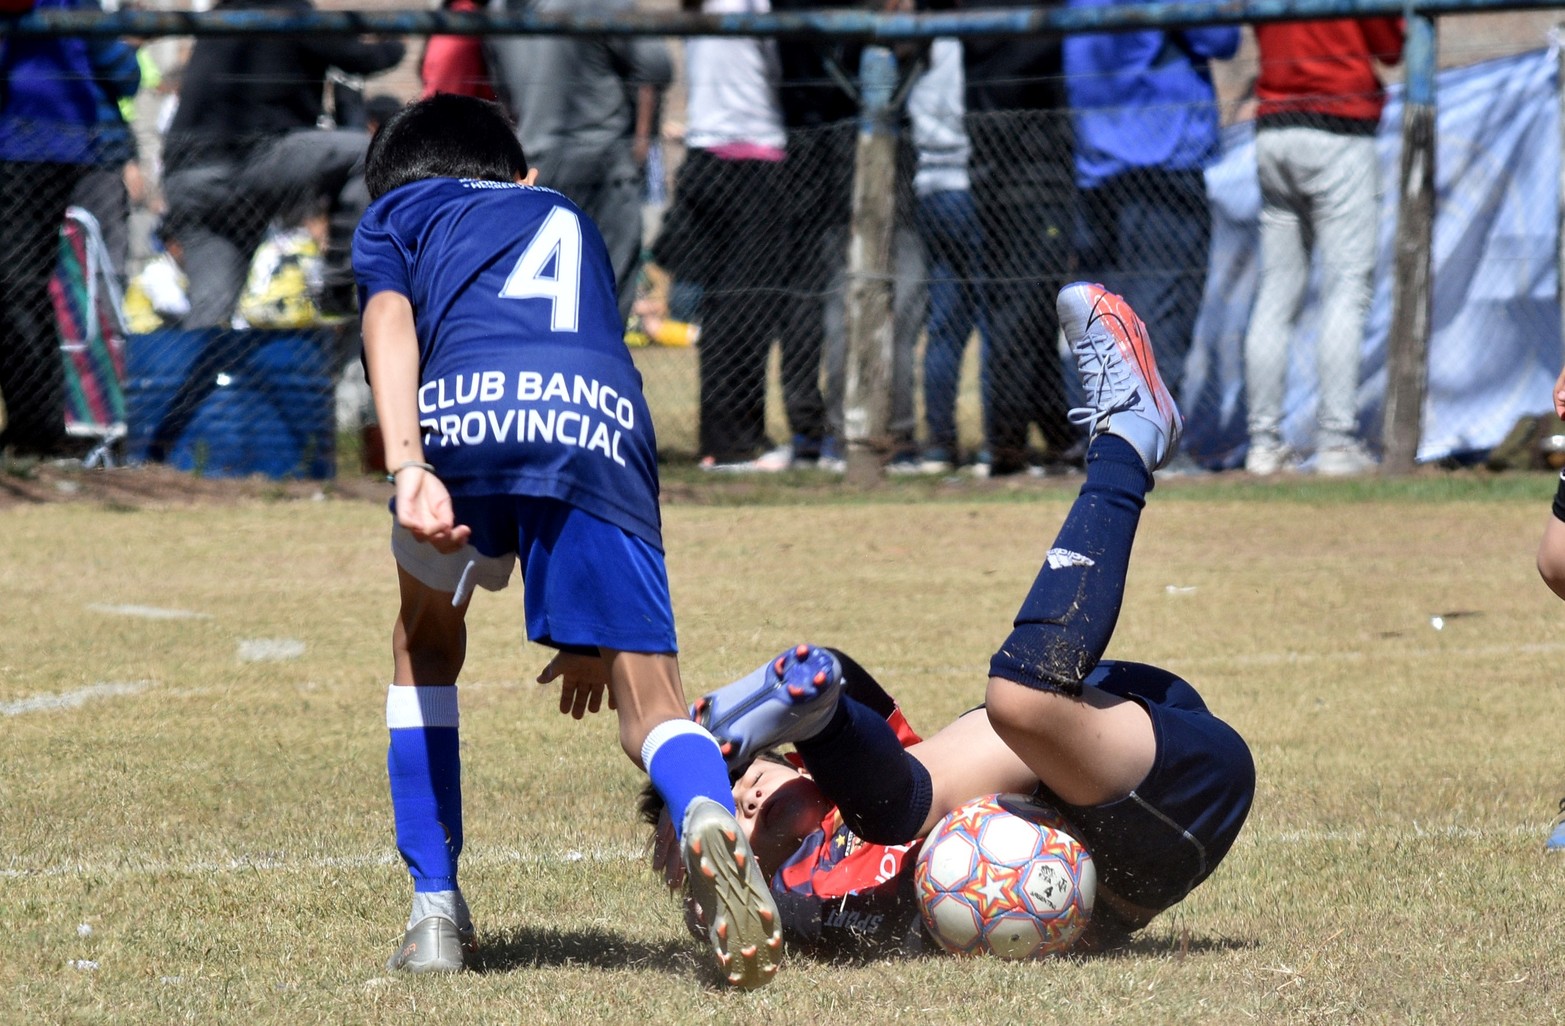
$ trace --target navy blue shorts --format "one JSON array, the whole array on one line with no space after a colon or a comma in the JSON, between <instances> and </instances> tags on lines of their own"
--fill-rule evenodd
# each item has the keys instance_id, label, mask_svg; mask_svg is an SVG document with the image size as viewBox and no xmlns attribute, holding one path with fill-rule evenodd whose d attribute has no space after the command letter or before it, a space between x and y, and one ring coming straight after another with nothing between
<instances>
[{"instance_id":1,"label":"navy blue shorts","mask_svg":"<svg viewBox=\"0 0 1565 1026\"><path fill-rule=\"evenodd\" d=\"M405 529L394 526L392 547L399 566L428 587L453 594L456 602L462 602L475 586L497 591L505 587L516 564L521 563L527 636L536 643L572 649L606 648L639 653L672 653L678 651L664 555L648 542L560 500L520 496L453 496L454 520L473 529L469 543L456 553L443 554L417 541Z\"/></svg>"},{"instance_id":2,"label":"navy blue shorts","mask_svg":"<svg viewBox=\"0 0 1565 1026\"><path fill-rule=\"evenodd\" d=\"M1235 730L1212 714L1191 685L1166 670L1140 663L1103 660L1083 682L1106 693L1137 701L1149 712L1158 748L1153 767L1141 784L1125 798L1104 805L1078 806L1063 802L1041 783L1037 794L1064 813L1090 851L1101 883L1115 896L1157 912L1176 904L1213 871L1232 845L1249 812L1255 789L1255 767L1249 748Z\"/></svg>"}]
</instances>

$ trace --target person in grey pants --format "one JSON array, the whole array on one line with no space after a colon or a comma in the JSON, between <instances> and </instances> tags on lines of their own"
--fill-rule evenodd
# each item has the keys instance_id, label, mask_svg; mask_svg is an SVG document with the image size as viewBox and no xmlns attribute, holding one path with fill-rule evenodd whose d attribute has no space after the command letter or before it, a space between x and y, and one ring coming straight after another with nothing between
<instances>
[{"instance_id":1,"label":"person in grey pants","mask_svg":"<svg viewBox=\"0 0 1565 1026\"><path fill-rule=\"evenodd\" d=\"M1385 100L1377 65L1399 62L1405 32L1400 18L1382 17L1265 24L1254 28L1261 59L1257 82L1256 152L1262 197L1260 284L1245 342L1249 440L1245 469L1262 477L1290 467L1294 456L1281 437L1290 337L1305 301L1312 256L1320 256L1322 322L1318 345L1319 403L1314 470L1328 476L1352 475L1374 469L1375 462L1357 438L1357 395L1360 355L1376 257L1380 188L1375 137Z\"/></svg>"},{"instance_id":2,"label":"person in grey pants","mask_svg":"<svg viewBox=\"0 0 1565 1026\"><path fill-rule=\"evenodd\" d=\"M672 82L672 59L663 40L643 37L595 38L561 35L511 35L485 37L490 73L497 93L515 118L519 140L540 180L577 203L600 228L615 272L622 320L630 316L642 248L642 215L643 171L634 146L638 107L645 86L660 91ZM491 11L606 15L633 10L632 0L491 0Z\"/></svg>"}]
</instances>

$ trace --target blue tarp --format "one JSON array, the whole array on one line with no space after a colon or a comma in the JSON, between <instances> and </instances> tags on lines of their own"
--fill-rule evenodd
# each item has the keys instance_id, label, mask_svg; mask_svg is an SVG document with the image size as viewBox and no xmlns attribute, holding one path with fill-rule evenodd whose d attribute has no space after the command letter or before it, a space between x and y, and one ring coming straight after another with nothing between
<instances>
[{"instance_id":1,"label":"blue tarp","mask_svg":"<svg viewBox=\"0 0 1565 1026\"><path fill-rule=\"evenodd\" d=\"M1560 137L1554 51L1541 50L1442 73L1438 79L1435 225L1432 264L1433 294L1428 383L1418 459L1431 460L1480 452L1497 445L1521 416L1549 411L1553 386L1563 359L1557 283ZM1200 461L1217 467L1241 464L1246 443L1242 348L1257 281L1259 188L1256 178L1253 122L1229 127L1221 160L1206 175L1214 222L1211 266L1182 399L1188 422L1186 448ZM1402 91L1392 89L1379 132L1383 201L1374 296L1367 323L1359 399L1362 436L1378 445L1381 434L1401 141ZM1284 432L1287 443L1303 450L1313 447L1318 310L1313 291L1292 343Z\"/></svg>"}]
</instances>

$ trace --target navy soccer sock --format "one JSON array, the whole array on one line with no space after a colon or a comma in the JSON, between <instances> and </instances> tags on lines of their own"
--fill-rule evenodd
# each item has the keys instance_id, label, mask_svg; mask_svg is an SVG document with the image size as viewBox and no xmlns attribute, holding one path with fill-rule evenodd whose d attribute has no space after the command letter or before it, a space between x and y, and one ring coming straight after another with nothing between
<instances>
[{"instance_id":1,"label":"navy soccer sock","mask_svg":"<svg viewBox=\"0 0 1565 1026\"><path fill-rule=\"evenodd\" d=\"M1013 632L991 659L990 675L1039 689L1079 695L1083 678L1096 666L1112 636L1120 609L1133 541L1152 478L1135 449L1121 437L1105 433L1094 437L1088 450L1086 480L1015 619Z\"/></svg>"},{"instance_id":2,"label":"navy soccer sock","mask_svg":"<svg viewBox=\"0 0 1565 1026\"><path fill-rule=\"evenodd\" d=\"M642 762L654 788L665 801L677 837L681 839L685 814L691 802L702 796L718 802L731 813L736 812L727 768L716 739L703 727L693 721L676 719L657 724L648 735L642 747Z\"/></svg>"},{"instance_id":3,"label":"navy soccer sock","mask_svg":"<svg viewBox=\"0 0 1565 1026\"><path fill-rule=\"evenodd\" d=\"M417 893L457 891L457 865L463 842L457 695L456 686L392 686L388 690L386 715L390 738L387 761L397 846L408 867Z\"/></svg>"},{"instance_id":4,"label":"navy soccer sock","mask_svg":"<svg viewBox=\"0 0 1565 1026\"><path fill-rule=\"evenodd\" d=\"M928 814L933 799L929 771L907 752L885 716L844 693L830 722L812 738L794 744L806 767L826 798L836 805L847 826L862 840L882 844L898 844L914 839Z\"/></svg>"}]
</instances>

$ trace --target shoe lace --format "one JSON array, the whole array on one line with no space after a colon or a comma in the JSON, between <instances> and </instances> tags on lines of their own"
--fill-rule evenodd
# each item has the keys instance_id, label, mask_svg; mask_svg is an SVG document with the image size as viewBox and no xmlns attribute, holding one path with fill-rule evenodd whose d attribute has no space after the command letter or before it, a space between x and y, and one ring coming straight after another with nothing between
<instances>
[{"instance_id":1,"label":"shoe lace","mask_svg":"<svg viewBox=\"0 0 1565 1026\"><path fill-rule=\"evenodd\" d=\"M1117 348L1112 338L1102 331L1095 332L1090 329L1072 343L1088 404L1068 411L1069 423L1086 426L1089 437L1095 431L1100 420L1132 406L1139 397L1139 383L1124 359L1118 358Z\"/></svg>"}]
</instances>

